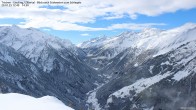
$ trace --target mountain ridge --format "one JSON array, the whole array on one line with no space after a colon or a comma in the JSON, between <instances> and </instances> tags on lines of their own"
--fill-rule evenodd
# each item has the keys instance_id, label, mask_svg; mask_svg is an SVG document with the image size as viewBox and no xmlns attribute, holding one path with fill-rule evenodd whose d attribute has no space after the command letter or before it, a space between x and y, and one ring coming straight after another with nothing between
<instances>
[{"instance_id":1,"label":"mountain ridge","mask_svg":"<svg viewBox=\"0 0 196 110\"><path fill-rule=\"evenodd\" d=\"M161 109L176 110L181 109L176 105L182 105L182 107L194 106L194 98L196 91L194 78L196 77L195 62L196 56L195 52L196 46L196 24L192 23L188 23L180 27L168 30L161 30L154 28L147 28L139 32L127 31L117 36L111 37L95 38L77 46L68 41L46 34L34 28L23 29L17 26L8 26L0 27L0 91L3 93L16 92L38 97L49 95L55 96L67 105L69 105L75 109L94 109L99 110L104 109L108 110L129 109L137 110L146 109L152 109L156 110ZM186 103L183 103L183 98L186 99ZM166 93L167 91L171 91L171 93ZM173 96L178 96L177 98Z\"/></svg>"}]
</instances>

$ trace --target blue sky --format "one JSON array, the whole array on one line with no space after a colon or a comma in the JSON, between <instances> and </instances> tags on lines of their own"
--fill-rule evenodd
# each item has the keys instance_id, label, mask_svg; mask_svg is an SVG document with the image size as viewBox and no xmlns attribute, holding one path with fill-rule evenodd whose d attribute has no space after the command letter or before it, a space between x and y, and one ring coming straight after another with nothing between
<instances>
[{"instance_id":1,"label":"blue sky","mask_svg":"<svg viewBox=\"0 0 196 110\"><path fill-rule=\"evenodd\" d=\"M180 26L184 24L189 22L196 23L196 0L163 0L159 2L156 0L139 0L135 1L127 0L120 2L117 0L106 0L102 2L98 0L81 0L81 4L51 5L40 5L36 4L29 7L18 7L14 8L6 7L0 7L0 12L2 13L0 16L0 25L10 25L15 24L21 27L25 28L32 27L37 28L47 33L67 39L71 40L75 44L77 44L95 37L104 36L114 36L128 30L139 31L145 28L149 27L153 27L163 29L169 29Z\"/></svg>"}]
</instances>

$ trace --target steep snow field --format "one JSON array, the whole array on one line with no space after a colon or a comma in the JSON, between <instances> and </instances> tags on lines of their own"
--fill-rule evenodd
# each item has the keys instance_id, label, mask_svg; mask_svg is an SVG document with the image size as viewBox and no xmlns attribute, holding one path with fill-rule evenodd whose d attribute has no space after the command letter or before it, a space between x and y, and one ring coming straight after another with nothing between
<instances>
[{"instance_id":1,"label":"steep snow field","mask_svg":"<svg viewBox=\"0 0 196 110\"><path fill-rule=\"evenodd\" d=\"M3 110L73 110L73 109L67 106L66 106L60 101L56 98L55 97L47 96L39 98L35 98L30 96L14 93L11 93L7 94L0 94L0 109Z\"/></svg>"}]
</instances>

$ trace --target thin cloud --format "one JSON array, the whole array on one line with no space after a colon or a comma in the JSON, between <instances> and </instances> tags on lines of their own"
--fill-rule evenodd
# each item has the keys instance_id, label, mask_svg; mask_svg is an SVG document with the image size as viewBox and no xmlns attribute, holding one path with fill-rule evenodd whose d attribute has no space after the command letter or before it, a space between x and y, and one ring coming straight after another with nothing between
<instances>
[{"instance_id":1,"label":"thin cloud","mask_svg":"<svg viewBox=\"0 0 196 110\"><path fill-rule=\"evenodd\" d=\"M0 24L0 26L13 26L10 24Z\"/></svg>"},{"instance_id":2,"label":"thin cloud","mask_svg":"<svg viewBox=\"0 0 196 110\"><path fill-rule=\"evenodd\" d=\"M145 23L141 24L131 23L113 24L107 27L103 27L99 28L99 27L96 28L83 26L75 24L65 23L58 22L54 21L48 21L47 25L44 27L51 26L53 27L49 27L55 30L72 31L106 31L120 29L138 30L139 30L143 29L147 27L160 26L166 25L167 24L161 23ZM32 27L41 28L41 25L39 25L43 22L37 22L37 24L34 24L34 22L32 26L30 22L30 24L22 25L18 25L23 28ZM83 34L86 35L88 34Z\"/></svg>"},{"instance_id":3,"label":"thin cloud","mask_svg":"<svg viewBox=\"0 0 196 110\"><path fill-rule=\"evenodd\" d=\"M150 27L148 28L155 26L162 26L167 24L161 23L145 23L141 24L131 23L123 23L121 24L114 24L109 27L108 26L108 30L121 29L137 30L141 30L145 28Z\"/></svg>"},{"instance_id":4,"label":"thin cloud","mask_svg":"<svg viewBox=\"0 0 196 110\"><path fill-rule=\"evenodd\" d=\"M82 36L91 36L87 33L83 33L83 34L80 35Z\"/></svg>"},{"instance_id":5,"label":"thin cloud","mask_svg":"<svg viewBox=\"0 0 196 110\"><path fill-rule=\"evenodd\" d=\"M52 31L50 29L44 28L46 29L42 29L45 31Z\"/></svg>"}]
</instances>

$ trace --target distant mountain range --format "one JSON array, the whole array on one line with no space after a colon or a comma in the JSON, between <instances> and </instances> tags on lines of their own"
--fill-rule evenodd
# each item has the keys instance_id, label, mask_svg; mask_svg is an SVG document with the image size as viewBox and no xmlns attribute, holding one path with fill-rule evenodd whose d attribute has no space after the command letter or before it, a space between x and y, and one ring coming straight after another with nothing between
<instances>
[{"instance_id":1,"label":"distant mountain range","mask_svg":"<svg viewBox=\"0 0 196 110\"><path fill-rule=\"evenodd\" d=\"M162 30L154 28L147 28L139 32L128 31L113 37L102 37L93 39L82 43L76 46L69 41L52 36L33 28L24 29L14 25L0 27L0 92L5 93L15 92L30 95L35 97L39 97L47 95L55 96L67 105L77 110L83 109L85 110L89 109L102 110L179 110L188 108L195 109L196 107L196 24L192 23L188 23L180 27L168 30Z\"/></svg>"}]
</instances>

